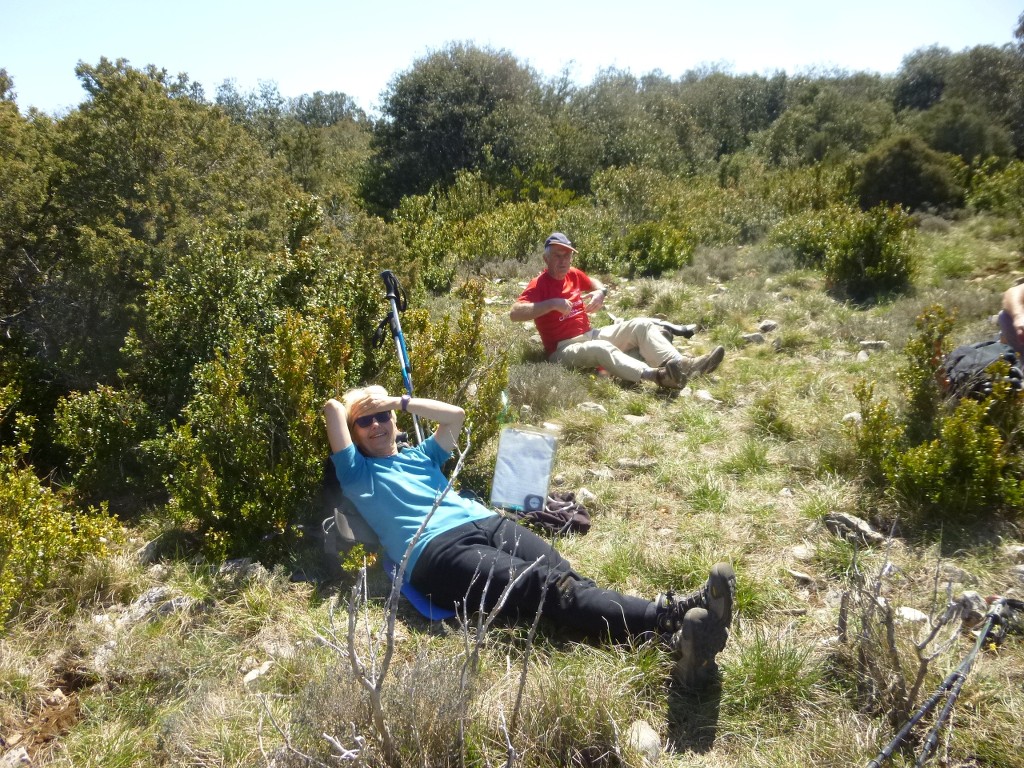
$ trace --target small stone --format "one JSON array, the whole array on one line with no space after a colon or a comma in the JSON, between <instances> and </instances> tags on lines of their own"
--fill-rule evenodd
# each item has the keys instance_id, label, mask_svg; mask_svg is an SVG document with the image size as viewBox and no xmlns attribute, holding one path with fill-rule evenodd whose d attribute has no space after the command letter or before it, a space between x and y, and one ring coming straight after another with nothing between
<instances>
[{"instance_id":1,"label":"small stone","mask_svg":"<svg viewBox=\"0 0 1024 768\"><path fill-rule=\"evenodd\" d=\"M577 409L585 412L592 413L607 414L607 408L599 403L588 401L577 405Z\"/></svg>"},{"instance_id":2,"label":"small stone","mask_svg":"<svg viewBox=\"0 0 1024 768\"><path fill-rule=\"evenodd\" d=\"M643 415L625 414L623 417L624 421L631 425L638 425L649 421L651 419L647 416Z\"/></svg>"},{"instance_id":3,"label":"small stone","mask_svg":"<svg viewBox=\"0 0 1024 768\"><path fill-rule=\"evenodd\" d=\"M882 340L862 340L859 343L861 350L880 351L885 350L889 348L889 342Z\"/></svg>"},{"instance_id":4,"label":"small stone","mask_svg":"<svg viewBox=\"0 0 1024 768\"><path fill-rule=\"evenodd\" d=\"M896 609L895 613L896 617L903 621L910 623L927 623L929 619L928 615L917 609L905 606L901 606Z\"/></svg>"},{"instance_id":5,"label":"small stone","mask_svg":"<svg viewBox=\"0 0 1024 768\"><path fill-rule=\"evenodd\" d=\"M779 495L783 497L790 498L794 496L794 493L792 489L788 487L784 487L780 490Z\"/></svg>"},{"instance_id":6,"label":"small stone","mask_svg":"<svg viewBox=\"0 0 1024 768\"><path fill-rule=\"evenodd\" d=\"M243 678L243 683L247 685L251 683L268 672L273 665L273 660L267 660L257 667L249 671Z\"/></svg>"},{"instance_id":7,"label":"small stone","mask_svg":"<svg viewBox=\"0 0 1024 768\"><path fill-rule=\"evenodd\" d=\"M617 459L616 465L619 469L630 470L648 468L657 465L657 460L652 458L645 458L635 459L626 457Z\"/></svg>"},{"instance_id":8,"label":"small stone","mask_svg":"<svg viewBox=\"0 0 1024 768\"><path fill-rule=\"evenodd\" d=\"M790 569L786 569L786 572L798 582L802 584L812 584L814 580L813 577L806 573Z\"/></svg>"},{"instance_id":9,"label":"small stone","mask_svg":"<svg viewBox=\"0 0 1024 768\"><path fill-rule=\"evenodd\" d=\"M1024 585L1024 565L1015 565L1010 569L1010 573L1017 582Z\"/></svg>"},{"instance_id":10,"label":"small stone","mask_svg":"<svg viewBox=\"0 0 1024 768\"><path fill-rule=\"evenodd\" d=\"M848 424L858 425L862 424L863 418L860 412L855 411L845 414L842 418L842 422Z\"/></svg>"},{"instance_id":11,"label":"small stone","mask_svg":"<svg viewBox=\"0 0 1024 768\"><path fill-rule=\"evenodd\" d=\"M702 402L706 402L720 405L721 401L714 398L710 392L703 389L694 391L693 396L694 398Z\"/></svg>"},{"instance_id":12,"label":"small stone","mask_svg":"<svg viewBox=\"0 0 1024 768\"><path fill-rule=\"evenodd\" d=\"M612 480L615 476L613 471L605 466L597 469L587 469L586 472L587 476L600 480Z\"/></svg>"},{"instance_id":13,"label":"small stone","mask_svg":"<svg viewBox=\"0 0 1024 768\"><path fill-rule=\"evenodd\" d=\"M552 422L543 422L542 427L547 430L554 432L560 432L563 428L561 424L559 424Z\"/></svg>"},{"instance_id":14,"label":"small stone","mask_svg":"<svg viewBox=\"0 0 1024 768\"><path fill-rule=\"evenodd\" d=\"M863 519L848 513L834 512L824 517L824 524L833 534L849 540L856 539L868 544L879 544L884 543L885 537L876 531Z\"/></svg>"},{"instance_id":15,"label":"small stone","mask_svg":"<svg viewBox=\"0 0 1024 768\"><path fill-rule=\"evenodd\" d=\"M1019 564L1024 564L1024 546L1018 545L1008 545L1005 549L1006 556L1013 562Z\"/></svg>"},{"instance_id":16,"label":"small stone","mask_svg":"<svg viewBox=\"0 0 1024 768\"><path fill-rule=\"evenodd\" d=\"M855 359L856 362L865 362L869 360L869 355L867 351L861 350L856 354Z\"/></svg>"},{"instance_id":17,"label":"small stone","mask_svg":"<svg viewBox=\"0 0 1024 768\"><path fill-rule=\"evenodd\" d=\"M581 487L576 493L576 498L579 503L585 505L596 501L597 497L594 493L585 487Z\"/></svg>"},{"instance_id":18,"label":"small stone","mask_svg":"<svg viewBox=\"0 0 1024 768\"><path fill-rule=\"evenodd\" d=\"M760 332L764 333L768 333L778 329L779 325L777 321L766 319L759 324L758 328Z\"/></svg>"},{"instance_id":19,"label":"small stone","mask_svg":"<svg viewBox=\"0 0 1024 768\"><path fill-rule=\"evenodd\" d=\"M799 561L804 562L812 560L815 554L815 548L812 546L804 544L800 544L793 547L791 551L793 558Z\"/></svg>"},{"instance_id":20,"label":"small stone","mask_svg":"<svg viewBox=\"0 0 1024 768\"><path fill-rule=\"evenodd\" d=\"M958 600L961 609L962 623L966 628L970 628L980 623L984 618L988 611L988 605L984 598L976 591L969 590L963 592Z\"/></svg>"},{"instance_id":21,"label":"small stone","mask_svg":"<svg viewBox=\"0 0 1024 768\"><path fill-rule=\"evenodd\" d=\"M561 486L565 484L567 480L566 476L561 473L554 475L551 481L553 485L557 486Z\"/></svg>"},{"instance_id":22,"label":"small stone","mask_svg":"<svg viewBox=\"0 0 1024 768\"><path fill-rule=\"evenodd\" d=\"M657 733L646 721L639 720L632 723L626 733L626 742L630 749L634 750L650 764L656 763L661 753L661 745L660 738Z\"/></svg>"},{"instance_id":23,"label":"small stone","mask_svg":"<svg viewBox=\"0 0 1024 768\"><path fill-rule=\"evenodd\" d=\"M763 344L766 340L762 333L747 333L740 335L743 341L748 344Z\"/></svg>"},{"instance_id":24,"label":"small stone","mask_svg":"<svg viewBox=\"0 0 1024 768\"><path fill-rule=\"evenodd\" d=\"M969 585L975 585L979 583L979 579L973 574L959 567L949 563L946 563L941 566L940 572L943 578L947 581Z\"/></svg>"},{"instance_id":25,"label":"small stone","mask_svg":"<svg viewBox=\"0 0 1024 768\"><path fill-rule=\"evenodd\" d=\"M0 756L0 768L27 768L32 765L32 761L24 747L17 747Z\"/></svg>"}]
</instances>

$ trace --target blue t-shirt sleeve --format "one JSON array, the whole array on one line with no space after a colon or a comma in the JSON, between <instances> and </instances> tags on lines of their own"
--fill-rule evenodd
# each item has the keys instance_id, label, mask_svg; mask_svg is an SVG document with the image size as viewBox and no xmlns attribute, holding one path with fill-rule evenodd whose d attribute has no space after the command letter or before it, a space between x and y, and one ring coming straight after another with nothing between
<instances>
[{"instance_id":1,"label":"blue t-shirt sleeve","mask_svg":"<svg viewBox=\"0 0 1024 768\"><path fill-rule=\"evenodd\" d=\"M430 435L420 446L426 456L435 464L439 467L442 467L452 455L452 451L447 451L438 445L434 435Z\"/></svg>"},{"instance_id":2,"label":"blue t-shirt sleeve","mask_svg":"<svg viewBox=\"0 0 1024 768\"><path fill-rule=\"evenodd\" d=\"M331 460L334 466L337 478L342 488L360 480L366 473L365 457L359 452L354 443L350 443L347 447L331 455Z\"/></svg>"}]
</instances>

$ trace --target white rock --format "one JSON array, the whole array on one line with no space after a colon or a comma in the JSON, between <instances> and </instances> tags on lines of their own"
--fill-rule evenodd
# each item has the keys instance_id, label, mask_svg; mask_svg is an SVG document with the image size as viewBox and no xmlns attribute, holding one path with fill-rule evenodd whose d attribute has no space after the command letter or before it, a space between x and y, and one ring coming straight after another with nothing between
<instances>
[{"instance_id":1,"label":"white rock","mask_svg":"<svg viewBox=\"0 0 1024 768\"><path fill-rule=\"evenodd\" d=\"M560 432L563 428L561 424L556 423L552 422L543 422L542 427L547 430L554 432Z\"/></svg>"},{"instance_id":2,"label":"white rock","mask_svg":"<svg viewBox=\"0 0 1024 768\"><path fill-rule=\"evenodd\" d=\"M693 393L694 398L702 402L707 402L717 404L721 403L721 401L714 398L710 392L700 388Z\"/></svg>"},{"instance_id":3,"label":"white rock","mask_svg":"<svg viewBox=\"0 0 1024 768\"><path fill-rule=\"evenodd\" d=\"M862 350L857 353L855 357L856 362L865 362L869 360L869 356L868 351Z\"/></svg>"},{"instance_id":4,"label":"white rock","mask_svg":"<svg viewBox=\"0 0 1024 768\"><path fill-rule=\"evenodd\" d=\"M661 745L660 738L657 733L646 721L639 720L632 723L626 733L626 742L629 747L641 755L650 764L654 764L659 759L661 752Z\"/></svg>"},{"instance_id":5,"label":"white rock","mask_svg":"<svg viewBox=\"0 0 1024 768\"><path fill-rule=\"evenodd\" d=\"M802 562L806 562L812 560L815 553L815 549L813 546L804 544L798 544L792 548L791 553L794 559Z\"/></svg>"},{"instance_id":6,"label":"white rock","mask_svg":"<svg viewBox=\"0 0 1024 768\"><path fill-rule=\"evenodd\" d=\"M866 350L879 351L889 349L889 342L882 340L863 340L859 343L861 350Z\"/></svg>"},{"instance_id":7,"label":"white rock","mask_svg":"<svg viewBox=\"0 0 1024 768\"><path fill-rule=\"evenodd\" d=\"M906 622L915 623L923 623L929 620L928 615L917 609L905 606L897 607L895 612L896 617Z\"/></svg>"},{"instance_id":8,"label":"white rock","mask_svg":"<svg viewBox=\"0 0 1024 768\"><path fill-rule=\"evenodd\" d=\"M649 421L650 417L643 415L626 414L623 416L623 420L632 425L636 425L644 423Z\"/></svg>"},{"instance_id":9,"label":"white rock","mask_svg":"<svg viewBox=\"0 0 1024 768\"><path fill-rule=\"evenodd\" d=\"M861 412L854 411L846 414L841 418L843 423L859 425L862 423L863 419Z\"/></svg>"},{"instance_id":10,"label":"white rock","mask_svg":"<svg viewBox=\"0 0 1024 768\"><path fill-rule=\"evenodd\" d=\"M798 582L804 584L812 584L814 580L813 577L806 573L790 569L786 569L786 572Z\"/></svg>"},{"instance_id":11,"label":"white rock","mask_svg":"<svg viewBox=\"0 0 1024 768\"><path fill-rule=\"evenodd\" d=\"M31 766L32 762L25 748L23 747L17 747L0 756L0 768L19 768Z\"/></svg>"},{"instance_id":12,"label":"white rock","mask_svg":"<svg viewBox=\"0 0 1024 768\"><path fill-rule=\"evenodd\" d=\"M584 402L577 405L577 409L585 412L594 413L607 414L607 408L599 403L588 401L589 402Z\"/></svg>"},{"instance_id":13,"label":"white rock","mask_svg":"<svg viewBox=\"0 0 1024 768\"><path fill-rule=\"evenodd\" d=\"M601 480L609 480L614 479L615 476L613 471L605 466L597 469L587 469L586 472L587 476Z\"/></svg>"},{"instance_id":14,"label":"white rock","mask_svg":"<svg viewBox=\"0 0 1024 768\"><path fill-rule=\"evenodd\" d=\"M766 319L759 324L758 329L763 333L768 333L775 330L779 328L779 323L777 321Z\"/></svg>"},{"instance_id":15,"label":"white rock","mask_svg":"<svg viewBox=\"0 0 1024 768\"><path fill-rule=\"evenodd\" d=\"M792 489L788 487L784 487L780 490L779 495L783 497L790 498L794 496L794 493Z\"/></svg>"},{"instance_id":16,"label":"white rock","mask_svg":"<svg viewBox=\"0 0 1024 768\"><path fill-rule=\"evenodd\" d=\"M251 683L268 672L273 665L273 660L267 660L257 667L246 673L243 679L243 683L247 685Z\"/></svg>"},{"instance_id":17,"label":"white rock","mask_svg":"<svg viewBox=\"0 0 1024 768\"><path fill-rule=\"evenodd\" d=\"M950 563L946 563L941 566L940 572L943 578L948 581L970 585L976 585L979 581L975 575L957 566Z\"/></svg>"},{"instance_id":18,"label":"white rock","mask_svg":"<svg viewBox=\"0 0 1024 768\"><path fill-rule=\"evenodd\" d=\"M1008 545L1005 549L1006 556L1013 562L1019 564L1024 564L1024 546L1018 545Z\"/></svg>"},{"instance_id":19,"label":"white rock","mask_svg":"<svg viewBox=\"0 0 1024 768\"><path fill-rule=\"evenodd\" d=\"M657 465L657 460L652 458L638 458L640 459L622 457L616 460L616 466L620 469L630 470L633 469L639 469L651 467Z\"/></svg>"},{"instance_id":20,"label":"white rock","mask_svg":"<svg viewBox=\"0 0 1024 768\"><path fill-rule=\"evenodd\" d=\"M576 493L576 498L578 502L584 505L593 502L597 500L597 496L586 487L581 487Z\"/></svg>"},{"instance_id":21,"label":"white rock","mask_svg":"<svg viewBox=\"0 0 1024 768\"><path fill-rule=\"evenodd\" d=\"M975 591L968 590L963 592L958 600L962 613L962 623L968 628L976 625L983 620L988 611L988 604L980 594Z\"/></svg>"}]
</instances>

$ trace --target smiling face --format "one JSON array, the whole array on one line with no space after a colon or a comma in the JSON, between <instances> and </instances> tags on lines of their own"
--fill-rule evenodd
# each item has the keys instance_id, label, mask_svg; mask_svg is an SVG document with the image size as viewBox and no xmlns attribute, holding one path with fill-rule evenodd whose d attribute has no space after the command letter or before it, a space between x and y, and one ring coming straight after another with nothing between
<instances>
[{"instance_id":1,"label":"smiling face","mask_svg":"<svg viewBox=\"0 0 1024 768\"><path fill-rule=\"evenodd\" d=\"M350 425L350 429L353 440L357 447L365 456L379 458L395 455L397 451L396 441L397 429L393 415L389 410L377 415L368 426L360 426L358 420L353 420ZM381 415L389 415L388 421L381 420Z\"/></svg>"},{"instance_id":2,"label":"smiling face","mask_svg":"<svg viewBox=\"0 0 1024 768\"><path fill-rule=\"evenodd\" d=\"M546 247L544 253L544 259L549 275L556 280L560 280L564 279L570 267L574 250L556 243L553 243Z\"/></svg>"}]
</instances>

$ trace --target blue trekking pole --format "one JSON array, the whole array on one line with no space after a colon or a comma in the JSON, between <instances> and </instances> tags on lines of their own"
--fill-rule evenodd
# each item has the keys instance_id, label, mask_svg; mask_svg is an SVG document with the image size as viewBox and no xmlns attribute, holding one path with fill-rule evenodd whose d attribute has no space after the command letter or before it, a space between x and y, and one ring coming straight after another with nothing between
<instances>
[{"instance_id":1,"label":"blue trekking pole","mask_svg":"<svg viewBox=\"0 0 1024 768\"><path fill-rule=\"evenodd\" d=\"M409 396L413 397L413 387L411 375L411 365L403 333L401 327L399 316L407 307L407 297L400 287L397 277L389 269L380 273L386 289L386 297L390 303L391 309L388 315L380 324L388 323L395 343L401 369L403 383ZM418 444L424 441L418 417L413 415L414 430Z\"/></svg>"}]
</instances>

